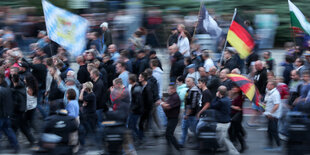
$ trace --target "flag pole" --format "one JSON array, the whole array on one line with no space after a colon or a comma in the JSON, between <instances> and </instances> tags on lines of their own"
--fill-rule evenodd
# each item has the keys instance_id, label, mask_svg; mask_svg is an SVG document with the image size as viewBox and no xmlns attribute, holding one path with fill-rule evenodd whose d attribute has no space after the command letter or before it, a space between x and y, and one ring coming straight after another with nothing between
<instances>
[{"instance_id":1,"label":"flag pole","mask_svg":"<svg viewBox=\"0 0 310 155\"><path fill-rule=\"evenodd\" d=\"M223 55L227 45L227 37L226 35L226 40L223 48L222 51L220 62L220 66L222 63L223 59ZM231 26L231 25L233 22L237 13L237 7L236 9L235 7L234 12L230 26ZM220 70L220 68L217 69ZM228 36L228 33L227 34Z\"/></svg>"},{"instance_id":2,"label":"flag pole","mask_svg":"<svg viewBox=\"0 0 310 155\"><path fill-rule=\"evenodd\" d=\"M196 34L196 29L199 21L199 17L201 12L201 9L203 5L203 0L201 0L200 4L200 8L198 14L198 20L196 25L195 26L192 38L191 42L193 42L195 34Z\"/></svg>"}]
</instances>

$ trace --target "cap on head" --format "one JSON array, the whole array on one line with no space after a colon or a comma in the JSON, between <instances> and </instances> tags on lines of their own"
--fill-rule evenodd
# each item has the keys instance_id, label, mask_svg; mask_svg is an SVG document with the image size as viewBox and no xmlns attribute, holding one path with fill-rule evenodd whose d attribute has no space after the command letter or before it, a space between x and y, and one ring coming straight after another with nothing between
<instances>
[{"instance_id":1,"label":"cap on head","mask_svg":"<svg viewBox=\"0 0 310 155\"><path fill-rule=\"evenodd\" d=\"M195 64L191 64L187 66L186 69L195 68Z\"/></svg>"}]
</instances>

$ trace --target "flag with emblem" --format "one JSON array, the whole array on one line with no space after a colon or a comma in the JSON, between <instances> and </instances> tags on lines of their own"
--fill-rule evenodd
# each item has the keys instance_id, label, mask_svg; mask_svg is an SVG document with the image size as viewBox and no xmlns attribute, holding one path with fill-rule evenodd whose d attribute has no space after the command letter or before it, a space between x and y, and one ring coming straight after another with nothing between
<instances>
[{"instance_id":1,"label":"flag with emblem","mask_svg":"<svg viewBox=\"0 0 310 155\"><path fill-rule=\"evenodd\" d=\"M72 13L63 9L57 7L53 5L49 2L45 0L42 0L43 12L44 12L46 27L48 35L49 38L59 44L67 50L67 51L76 56L80 55L84 50L85 49L86 41L86 34L88 26L88 22L86 19Z\"/></svg>"},{"instance_id":2,"label":"flag with emblem","mask_svg":"<svg viewBox=\"0 0 310 155\"><path fill-rule=\"evenodd\" d=\"M290 14L291 20L291 26L295 33L306 33L310 34L310 24L306 19L306 18L300 10L289 0L288 1Z\"/></svg>"}]
</instances>

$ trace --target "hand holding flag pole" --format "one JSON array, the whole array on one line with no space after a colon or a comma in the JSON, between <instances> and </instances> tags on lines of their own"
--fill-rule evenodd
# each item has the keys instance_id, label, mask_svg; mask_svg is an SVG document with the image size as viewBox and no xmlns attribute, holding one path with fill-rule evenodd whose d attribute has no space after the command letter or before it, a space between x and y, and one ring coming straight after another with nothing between
<instances>
[{"instance_id":1,"label":"hand holding flag pole","mask_svg":"<svg viewBox=\"0 0 310 155\"><path fill-rule=\"evenodd\" d=\"M222 48L222 52L220 62L220 66L222 63L223 59L223 55L227 45L227 40L228 42L227 38L227 36L225 42L223 49ZM231 26L236 16L237 12L237 7L236 9L235 7L234 12L230 26ZM220 68L217 69L220 70Z\"/></svg>"}]
</instances>

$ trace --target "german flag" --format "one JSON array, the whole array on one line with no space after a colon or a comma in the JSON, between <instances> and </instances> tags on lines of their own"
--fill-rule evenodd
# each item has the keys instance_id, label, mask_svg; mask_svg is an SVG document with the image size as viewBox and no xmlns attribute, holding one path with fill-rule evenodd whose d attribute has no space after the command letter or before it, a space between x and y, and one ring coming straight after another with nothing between
<instances>
[{"instance_id":1,"label":"german flag","mask_svg":"<svg viewBox=\"0 0 310 155\"><path fill-rule=\"evenodd\" d=\"M245 59L251 52L254 47L255 44L254 41L247 28L244 24L244 20L243 20L236 14L235 18L230 27L227 36L227 40L231 46L233 46L237 51L240 55L241 60L242 59Z\"/></svg>"}]
</instances>

